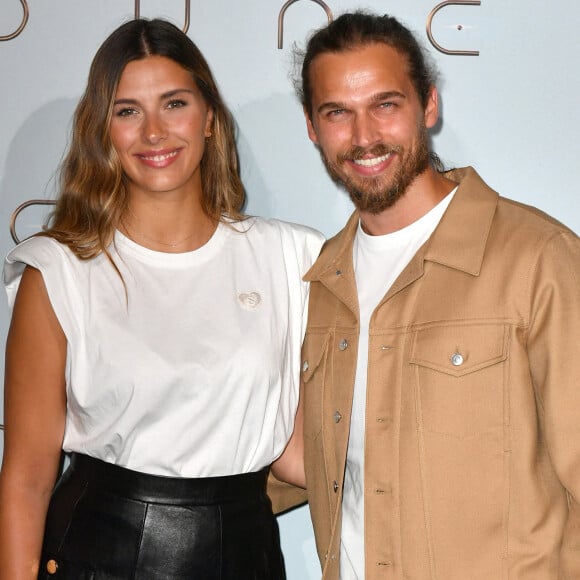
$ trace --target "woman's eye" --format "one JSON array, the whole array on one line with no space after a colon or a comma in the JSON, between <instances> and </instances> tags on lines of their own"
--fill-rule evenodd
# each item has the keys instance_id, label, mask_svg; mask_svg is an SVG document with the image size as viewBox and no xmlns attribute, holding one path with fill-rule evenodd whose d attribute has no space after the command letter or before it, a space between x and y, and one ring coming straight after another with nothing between
<instances>
[{"instance_id":1,"label":"woman's eye","mask_svg":"<svg viewBox=\"0 0 580 580\"><path fill-rule=\"evenodd\" d=\"M187 103L183 100L179 99L174 99L176 100L172 100L168 103L167 108L171 109L176 108L180 108L186 106Z\"/></svg>"},{"instance_id":2,"label":"woman's eye","mask_svg":"<svg viewBox=\"0 0 580 580\"><path fill-rule=\"evenodd\" d=\"M124 108L118 109L115 113L115 115L119 117L126 117L132 115L136 113L136 110L132 108Z\"/></svg>"}]
</instances>

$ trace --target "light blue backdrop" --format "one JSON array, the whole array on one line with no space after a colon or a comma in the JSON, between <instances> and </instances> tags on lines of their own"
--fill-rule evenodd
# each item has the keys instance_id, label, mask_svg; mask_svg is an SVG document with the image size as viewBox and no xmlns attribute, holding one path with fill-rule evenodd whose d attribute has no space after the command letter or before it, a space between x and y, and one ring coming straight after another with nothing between
<instances>
[{"instance_id":1,"label":"light blue backdrop","mask_svg":"<svg viewBox=\"0 0 580 580\"><path fill-rule=\"evenodd\" d=\"M434 0L370 0L366 2L331 0L326 1L335 16L350 9L363 8L394 14L415 30L436 59L441 72L442 124L433 138L434 146L448 166L474 165L487 182L503 194L543 209L580 232L580 210L577 198L580 167L576 130L580 125L580 76L577 63L580 56L580 6L576 0L560 0L556 4L538 0L482 0L479 6L458 2L442 8L432 18L432 34L437 43L449 50L478 50L479 56L446 55L432 47L426 33L427 19L438 3ZM188 32L207 57L239 125L239 142L243 176L249 195L248 212L305 223L330 235L339 229L352 209L349 200L328 180L316 151L307 139L300 107L294 96L289 78L292 68L291 46L326 21L326 14L314 0L299 0L288 8L284 24L284 47L278 50L278 16L284 0L191 0L191 24ZM84 86L90 61L100 42L121 22L133 16L134 0L28 0L30 18L22 33L13 40L0 41L0 254L4 255L13 244L9 234L9 217L17 205L32 198L50 198L54 193L54 174L67 140L72 112ZM307 510L303 508L279 518L290 580L308 580L320 577ZM164 16L182 26L186 3L180 0L142 0L141 16ZM17 30L23 15L21 0L0 0L0 37ZM16 226L20 238L37 230L44 214L43 208L33 207L22 212ZM5 302L0 300L0 335L3 342L9 325Z\"/></svg>"}]
</instances>

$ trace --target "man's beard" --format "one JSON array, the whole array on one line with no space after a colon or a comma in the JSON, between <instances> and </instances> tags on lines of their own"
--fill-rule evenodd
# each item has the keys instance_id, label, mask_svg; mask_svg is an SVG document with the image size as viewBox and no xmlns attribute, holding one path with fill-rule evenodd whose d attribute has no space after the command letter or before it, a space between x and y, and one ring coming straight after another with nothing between
<instances>
[{"instance_id":1,"label":"man's beard","mask_svg":"<svg viewBox=\"0 0 580 580\"><path fill-rule=\"evenodd\" d=\"M428 137L426 128L421 126L417 145L407 153L401 146L379 144L367 149L359 147L354 147L344 154L337 155L337 161L330 161L320 149L322 159L331 178L338 184L345 188L357 209L375 215L394 205L405 193L416 177L424 172L430 163L430 156L428 146ZM381 175L374 177L355 177L345 174L342 170L343 164L349 160L361 159L368 154L378 157L390 154L400 155L400 164L393 177L387 180Z\"/></svg>"}]
</instances>

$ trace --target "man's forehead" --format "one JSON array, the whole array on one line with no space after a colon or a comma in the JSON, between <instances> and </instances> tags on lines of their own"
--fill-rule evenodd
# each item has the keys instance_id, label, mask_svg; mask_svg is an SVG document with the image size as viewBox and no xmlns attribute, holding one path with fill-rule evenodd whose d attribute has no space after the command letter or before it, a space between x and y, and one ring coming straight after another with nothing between
<instances>
[{"instance_id":1,"label":"man's forehead","mask_svg":"<svg viewBox=\"0 0 580 580\"><path fill-rule=\"evenodd\" d=\"M310 81L314 93L327 92L357 92L372 89L372 92L397 91L404 93L412 86L407 58L398 51L385 43L373 43L339 52L328 52L320 54L312 61L310 69Z\"/></svg>"}]
</instances>

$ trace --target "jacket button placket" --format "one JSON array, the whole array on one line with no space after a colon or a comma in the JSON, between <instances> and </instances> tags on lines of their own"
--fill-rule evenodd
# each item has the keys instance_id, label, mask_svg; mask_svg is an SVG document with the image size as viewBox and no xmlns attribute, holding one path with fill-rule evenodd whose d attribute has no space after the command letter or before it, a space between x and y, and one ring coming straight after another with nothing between
<instances>
[{"instance_id":1,"label":"jacket button placket","mask_svg":"<svg viewBox=\"0 0 580 580\"><path fill-rule=\"evenodd\" d=\"M368 515L369 523L382 531L381 540L369 542L368 553L369 578L392 578L396 576L389 520L394 512L394 497L393 478L397 476L396 470L392 470L392 463L388 460L385 464L375 464L373 469L365 469L365 488L368 495L365 504L369 511ZM384 391L376 388L378 382L375 375L371 373L369 383L375 384L375 388L369 387L367 394L367 411L373 411L372 415L368 415L367 434L367 445L377 449L382 449L385 457L389 457L391 450L391 440L397 435L392 433L393 425L393 401ZM388 374L396 362L397 344L383 335L369 338L369 350L372 357L369 362L369 373L374 369L380 369L381 375ZM390 386L396 389L394 383ZM393 395L393 389L388 392ZM371 574L370 569L375 569ZM386 337L389 342L385 342Z\"/></svg>"}]
</instances>

